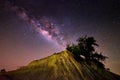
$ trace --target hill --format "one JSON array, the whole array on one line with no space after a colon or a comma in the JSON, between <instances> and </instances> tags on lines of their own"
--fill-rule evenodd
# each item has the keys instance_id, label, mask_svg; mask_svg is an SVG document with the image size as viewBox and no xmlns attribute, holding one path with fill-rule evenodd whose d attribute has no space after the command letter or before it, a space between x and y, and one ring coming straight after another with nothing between
<instances>
[{"instance_id":1,"label":"hill","mask_svg":"<svg viewBox=\"0 0 120 80\"><path fill-rule=\"evenodd\" d=\"M89 65L85 62L77 62L74 58L72 54L68 51L62 51L64 52L56 53L50 56L39 60L35 60L29 63L28 65L14 71L13 71L6 73L3 74L4 78L7 75L9 78L9 80L120 80L120 76L117 75L111 72L104 69L102 69L98 68L95 64Z\"/></svg>"}]
</instances>

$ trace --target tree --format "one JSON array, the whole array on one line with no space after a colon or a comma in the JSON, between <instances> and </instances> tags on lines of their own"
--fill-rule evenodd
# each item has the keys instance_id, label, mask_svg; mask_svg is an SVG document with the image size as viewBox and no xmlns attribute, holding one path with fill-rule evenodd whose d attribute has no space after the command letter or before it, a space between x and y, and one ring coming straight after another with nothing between
<instances>
[{"instance_id":1,"label":"tree","mask_svg":"<svg viewBox=\"0 0 120 80\"><path fill-rule=\"evenodd\" d=\"M107 58L109 57L102 55L102 53L94 52L96 53L92 54L92 60L103 61L105 61L106 57Z\"/></svg>"},{"instance_id":2,"label":"tree","mask_svg":"<svg viewBox=\"0 0 120 80\"><path fill-rule=\"evenodd\" d=\"M81 51L80 51L82 54L86 59L86 60L90 60L90 58L92 54L95 50L95 48L94 47L99 45L97 44L95 39L93 38L95 37L90 37L84 36L86 37L82 37L78 38L77 43L78 41L78 45Z\"/></svg>"},{"instance_id":3,"label":"tree","mask_svg":"<svg viewBox=\"0 0 120 80\"><path fill-rule=\"evenodd\" d=\"M84 56L86 61L88 62L92 61L96 63L97 61L97 64L103 66L102 61L103 61L107 58L109 58L105 56L101 53L95 52L95 47L96 47L100 46L97 44L95 39L93 38L95 37L91 37L83 36L85 37L81 37L77 39L77 44L76 45L74 44L70 45L69 43L66 48L66 49L74 54L75 58L75 59L79 60L78 59L83 57L80 56Z\"/></svg>"},{"instance_id":4,"label":"tree","mask_svg":"<svg viewBox=\"0 0 120 80\"><path fill-rule=\"evenodd\" d=\"M80 58L79 55L80 57L80 51L78 45L71 44L73 45L68 44L66 49L74 54L74 58L77 60L81 59Z\"/></svg>"},{"instance_id":5,"label":"tree","mask_svg":"<svg viewBox=\"0 0 120 80\"><path fill-rule=\"evenodd\" d=\"M5 73L7 71L5 69L1 69L0 71L1 73Z\"/></svg>"}]
</instances>

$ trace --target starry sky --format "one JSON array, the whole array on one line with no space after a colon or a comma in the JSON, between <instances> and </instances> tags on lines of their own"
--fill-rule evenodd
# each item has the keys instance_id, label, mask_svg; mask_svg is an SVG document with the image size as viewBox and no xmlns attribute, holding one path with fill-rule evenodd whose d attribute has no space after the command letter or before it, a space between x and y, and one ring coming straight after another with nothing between
<instances>
[{"instance_id":1,"label":"starry sky","mask_svg":"<svg viewBox=\"0 0 120 80\"><path fill-rule=\"evenodd\" d=\"M95 37L99 46L97 49L97 51L101 52L105 55L109 57L109 59L104 62L107 68L110 68L111 71L115 73L120 74L120 53L119 55L120 49L120 0L0 0L0 69L4 68L7 70L13 70L25 65L34 60L46 57L53 54L54 53L65 50L65 44L75 42L78 37L87 35Z\"/></svg>"}]
</instances>

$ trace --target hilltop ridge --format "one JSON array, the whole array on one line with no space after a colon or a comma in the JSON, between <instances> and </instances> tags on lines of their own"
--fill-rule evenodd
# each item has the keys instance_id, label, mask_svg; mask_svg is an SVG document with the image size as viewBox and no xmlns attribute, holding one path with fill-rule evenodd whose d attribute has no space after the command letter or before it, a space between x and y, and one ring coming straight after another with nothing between
<instances>
[{"instance_id":1,"label":"hilltop ridge","mask_svg":"<svg viewBox=\"0 0 120 80\"><path fill-rule=\"evenodd\" d=\"M13 80L120 80L120 76L117 75L104 69L102 69L98 68L95 64L89 65L85 62L79 62L75 60L73 54L70 52L66 50L67 51L63 51L59 53L56 53L52 55L42 59L36 60L33 61L28 64L28 65L17 70L9 73L8 74L12 79Z\"/></svg>"}]
</instances>

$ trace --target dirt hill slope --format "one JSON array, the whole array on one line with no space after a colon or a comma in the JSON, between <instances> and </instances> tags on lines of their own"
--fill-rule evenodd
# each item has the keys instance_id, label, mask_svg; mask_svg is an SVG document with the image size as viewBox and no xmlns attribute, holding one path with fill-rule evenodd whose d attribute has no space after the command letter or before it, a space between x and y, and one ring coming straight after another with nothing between
<instances>
[{"instance_id":1,"label":"dirt hill slope","mask_svg":"<svg viewBox=\"0 0 120 80\"><path fill-rule=\"evenodd\" d=\"M120 80L120 76L119 76L115 74L113 74L113 73L103 69L97 68L96 65L92 64L91 66L89 65L85 62L78 62L76 61L71 53L67 51L62 51L64 52L56 53L50 56L43 59L33 61L26 66L19 69L18 70L7 73L6 74L10 76L12 80Z\"/></svg>"}]
</instances>

